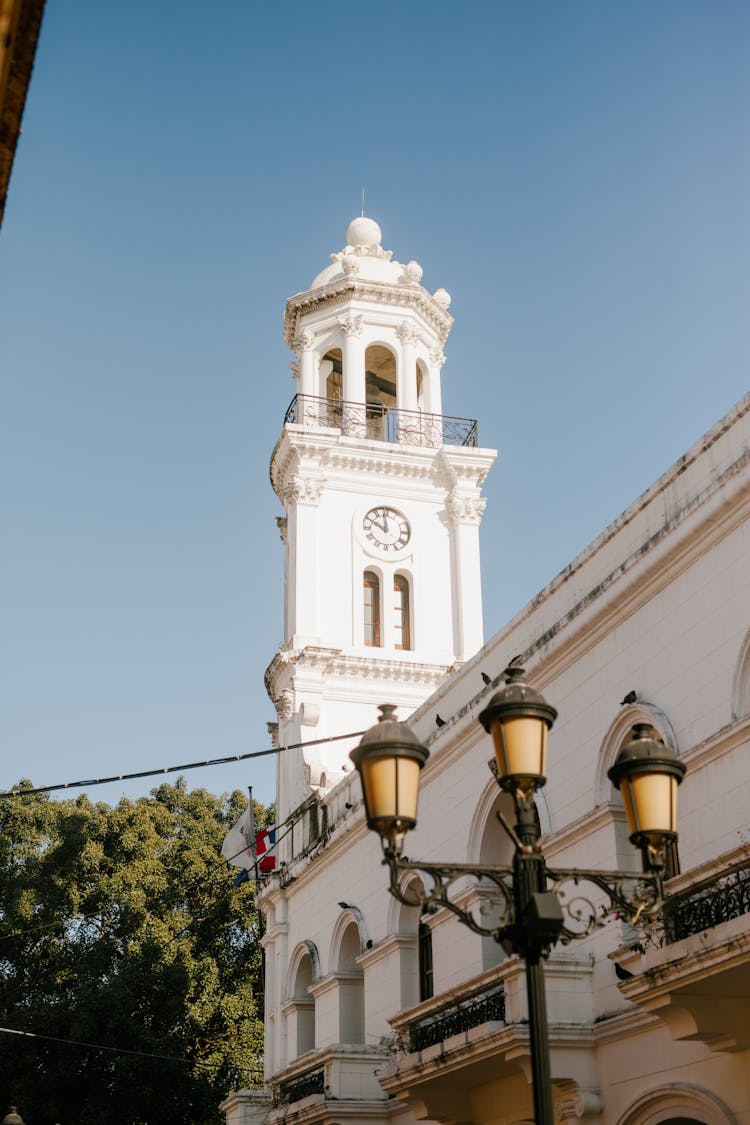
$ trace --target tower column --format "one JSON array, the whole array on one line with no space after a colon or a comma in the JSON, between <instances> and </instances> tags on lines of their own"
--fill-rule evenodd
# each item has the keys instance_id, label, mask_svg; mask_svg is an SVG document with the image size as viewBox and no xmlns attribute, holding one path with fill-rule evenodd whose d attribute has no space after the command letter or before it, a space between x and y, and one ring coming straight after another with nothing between
<instances>
[{"instance_id":1,"label":"tower column","mask_svg":"<svg viewBox=\"0 0 750 1125\"><path fill-rule=\"evenodd\" d=\"M483 645L483 621L481 587L479 528L486 501L478 496L458 495L454 493L446 500L446 507L452 522L453 558L454 654L457 661L465 661L475 654Z\"/></svg>"},{"instance_id":2,"label":"tower column","mask_svg":"<svg viewBox=\"0 0 750 1125\"><path fill-rule=\"evenodd\" d=\"M401 344L397 376L397 406L398 410L417 411L417 404L416 352L417 332L412 322L406 321L397 328L397 335Z\"/></svg>"},{"instance_id":3,"label":"tower column","mask_svg":"<svg viewBox=\"0 0 750 1125\"><path fill-rule=\"evenodd\" d=\"M317 511L322 484L320 480L294 476L284 490L284 498L288 506L287 537L290 563L288 589L289 642L296 648L317 641L318 620L317 609L318 598L317 547L318 522Z\"/></svg>"},{"instance_id":4,"label":"tower column","mask_svg":"<svg viewBox=\"0 0 750 1125\"><path fill-rule=\"evenodd\" d=\"M429 355L430 361L429 372L430 394L430 409L432 414L442 415L441 382L441 370L446 358L441 348L437 347L431 349Z\"/></svg>"},{"instance_id":5,"label":"tower column","mask_svg":"<svg viewBox=\"0 0 750 1125\"><path fill-rule=\"evenodd\" d=\"M338 323L344 337L342 353L343 381L343 399L347 402L364 404L366 400L365 393L365 359L362 335L362 315L349 315L339 319Z\"/></svg>"},{"instance_id":6,"label":"tower column","mask_svg":"<svg viewBox=\"0 0 750 1125\"><path fill-rule=\"evenodd\" d=\"M314 336L309 330L305 330L292 341L299 358L299 393L304 396L316 396L318 392L315 380L315 358L313 350Z\"/></svg>"}]
</instances>

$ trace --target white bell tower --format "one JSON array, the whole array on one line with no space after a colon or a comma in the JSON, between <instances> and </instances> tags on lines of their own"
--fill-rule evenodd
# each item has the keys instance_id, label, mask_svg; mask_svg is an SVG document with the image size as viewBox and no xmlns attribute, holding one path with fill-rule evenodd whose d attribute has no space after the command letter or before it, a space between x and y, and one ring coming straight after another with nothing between
<instances>
[{"instance_id":1,"label":"white bell tower","mask_svg":"<svg viewBox=\"0 0 750 1125\"><path fill-rule=\"evenodd\" d=\"M297 357L292 365L297 388L271 459L271 482L286 512L279 521L285 552L284 640L266 673L266 686L278 713L280 744L317 740L370 727L377 718L376 705L385 701L397 704L402 718L408 717L456 665L473 655L483 643L479 542L479 527L485 503L479 491L497 453L478 447L476 422L442 414L441 377L445 344L453 322L448 310L451 298L443 288L431 294L421 285L422 269L415 260L403 265L382 249L380 227L370 218L360 217L348 224L345 246L305 291L287 300L283 335ZM348 753L357 740L345 740L280 754L277 796L280 820L316 790L328 790L350 769Z\"/></svg>"}]
</instances>

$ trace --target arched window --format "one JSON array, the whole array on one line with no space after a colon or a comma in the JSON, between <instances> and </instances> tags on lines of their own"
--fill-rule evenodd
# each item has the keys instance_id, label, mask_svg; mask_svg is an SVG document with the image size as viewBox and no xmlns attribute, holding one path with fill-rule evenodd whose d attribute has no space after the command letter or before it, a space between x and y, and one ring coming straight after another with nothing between
<instances>
[{"instance_id":1,"label":"arched window","mask_svg":"<svg viewBox=\"0 0 750 1125\"><path fill-rule=\"evenodd\" d=\"M394 578L394 648L402 650L411 650L409 582L405 575L396 574Z\"/></svg>"},{"instance_id":2,"label":"arched window","mask_svg":"<svg viewBox=\"0 0 750 1125\"><path fill-rule=\"evenodd\" d=\"M366 570L363 577L363 609L364 643L368 646L381 647L380 594L380 580L374 571Z\"/></svg>"},{"instance_id":3,"label":"arched window","mask_svg":"<svg viewBox=\"0 0 750 1125\"><path fill-rule=\"evenodd\" d=\"M293 992L294 1011L296 1016L296 1055L300 1055L315 1048L315 1009L314 1000L308 989L313 983L313 967L312 960L309 954L305 954L300 960L295 977Z\"/></svg>"},{"instance_id":4,"label":"arched window","mask_svg":"<svg viewBox=\"0 0 750 1125\"><path fill-rule=\"evenodd\" d=\"M365 1043L364 1022L364 977L362 969L357 962L357 958L361 951L360 935L356 922L352 922L347 928L342 939L339 954L338 974L339 1008L339 1042L350 1044L361 1044Z\"/></svg>"},{"instance_id":5,"label":"arched window","mask_svg":"<svg viewBox=\"0 0 750 1125\"><path fill-rule=\"evenodd\" d=\"M432 934L430 927L426 922L420 919L418 932L419 982L419 998L421 1002L431 999L434 994L434 980Z\"/></svg>"}]
</instances>

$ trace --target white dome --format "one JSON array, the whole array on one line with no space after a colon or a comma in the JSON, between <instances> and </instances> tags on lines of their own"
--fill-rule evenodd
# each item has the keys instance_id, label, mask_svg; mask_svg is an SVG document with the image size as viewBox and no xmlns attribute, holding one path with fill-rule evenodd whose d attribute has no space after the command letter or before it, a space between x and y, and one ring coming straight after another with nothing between
<instances>
[{"instance_id":1,"label":"white dome","mask_svg":"<svg viewBox=\"0 0 750 1125\"><path fill-rule=\"evenodd\" d=\"M349 223L346 233L346 244L353 247L376 247L380 245L382 234L379 225L371 218L362 216L356 218Z\"/></svg>"},{"instance_id":2,"label":"white dome","mask_svg":"<svg viewBox=\"0 0 750 1125\"><path fill-rule=\"evenodd\" d=\"M346 245L341 252L331 255L332 263L318 274L313 280L310 288L314 289L345 276L393 284L400 283L404 270L402 264L392 259L392 252L383 250L381 245L382 233L377 221L365 216L359 216L349 223L346 233Z\"/></svg>"}]
</instances>

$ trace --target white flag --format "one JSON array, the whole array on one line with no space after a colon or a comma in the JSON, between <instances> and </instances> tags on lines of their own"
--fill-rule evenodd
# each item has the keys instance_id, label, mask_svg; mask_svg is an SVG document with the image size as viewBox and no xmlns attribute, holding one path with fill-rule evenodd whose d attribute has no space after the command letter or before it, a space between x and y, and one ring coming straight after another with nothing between
<instances>
[{"instance_id":1,"label":"white flag","mask_svg":"<svg viewBox=\"0 0 750 1125\"><path fill-rule=\"evenodd\" d=\"M247 808L238 821L228 832L222 845L221 854L229 863L243 868L250 871L254 870L256 862L255 845L255 830L252 794Z\"/></svg>"}]
</instances>

